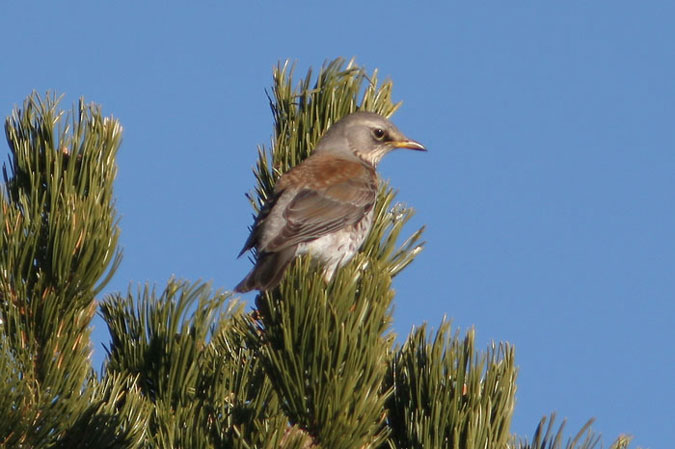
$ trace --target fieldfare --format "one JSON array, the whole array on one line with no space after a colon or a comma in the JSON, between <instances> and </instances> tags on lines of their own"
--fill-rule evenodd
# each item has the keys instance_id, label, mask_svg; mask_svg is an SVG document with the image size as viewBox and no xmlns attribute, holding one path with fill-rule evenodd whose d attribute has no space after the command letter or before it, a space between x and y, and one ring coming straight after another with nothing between
<instances>
[{"instance_id":1,"label":"fieldfare","mask_svg":"<svg viewBox=\"0 0 675 449\"><path fill-rule=\"evenodd\" d=\"M268 290L279 284L287 267L296 255L308 253L323 265L325 279L330 281L337 267L344 265L355 255L371 229L378 186L375 168L383 156L391 150L398 148L426 151L423 145L404 136L392 122L373 112L355 112L341 119L331 126L321 138L310 156L300 164L287 172L277 181L273 195L257 217L252 230L239 256L248 250L256 248L257 262L249 274L235 287L235 291Z\"/></svg>"}]
</instances>

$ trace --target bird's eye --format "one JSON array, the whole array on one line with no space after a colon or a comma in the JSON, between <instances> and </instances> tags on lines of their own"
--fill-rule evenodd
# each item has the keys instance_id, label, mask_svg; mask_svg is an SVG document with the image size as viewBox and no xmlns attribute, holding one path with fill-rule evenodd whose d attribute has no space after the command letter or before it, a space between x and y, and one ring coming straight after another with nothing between
<instances>
[{"instance_id":1,"label":"bird's eye","mask_svg":"<svg viewBox=\"0 0 675 449\"><path fill-rule=\"evenodd\" d=\"M373 131L373 136L378 140L383 140L386 134L384 130L380 128L375 128Z\"/></svg>"}]
</instances>

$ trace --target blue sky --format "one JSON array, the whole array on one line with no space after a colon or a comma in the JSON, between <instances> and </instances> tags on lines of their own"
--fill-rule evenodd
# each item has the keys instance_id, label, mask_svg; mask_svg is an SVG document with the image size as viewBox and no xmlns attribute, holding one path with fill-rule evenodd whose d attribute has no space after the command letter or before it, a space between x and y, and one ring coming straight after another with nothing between
<instances>
[{"instance_id":1,"label":"blue sky","mask_svg":"<svg viewBox=\"0 0 675 449\"><path fill-rule=\"evenodd\" d=\"M569 1L556 4L530 1L445 2L445 6L413 6L407 2L328 3L195 2L188 6L163 2L11 2L4 5L0 25L4 51L0 71L0 110L5 116L33 90L65 93L65 109L81 96L102 105L105 113L119 118L125 129L116 188L122 228L123 263L107 291L125 290L130 282L152 282L162 286L169 277L211 280L216 288L230 289L249 270L249 261L235 257L246 237L251 215L244 193L252 189L257 145L269 143L273 125L264 90L270 86L272 67L283 58L297 61L297 75L341 55L394 80L394 98L405 102L394 118L399 128L431 149L428 154L397 152L384 159L379 172L399 190L399 199L418 210L408 230L427 224L426 250L396 281L395 332L405 336L413 324L438 324L444 314L463 330L475 325L480 346L499 339L514 343L520 370L513 432L530 436L540 417L553 411L569 419L570 434L593 415L607 445L619 433L631 433L642 447L666 448L674 442L675 362L673 319L675 312L675 26L675 2ZM99 319L94 334L97 364L102 360L107 331Z\"/></svg>"}]
</instances>

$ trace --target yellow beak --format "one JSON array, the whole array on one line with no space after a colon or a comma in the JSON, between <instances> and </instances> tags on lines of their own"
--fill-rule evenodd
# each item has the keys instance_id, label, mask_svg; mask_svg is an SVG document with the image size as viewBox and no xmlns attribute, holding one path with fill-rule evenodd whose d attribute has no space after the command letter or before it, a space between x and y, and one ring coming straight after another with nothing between
<instances>
[{"instance_id":1,"label":"yellow beak","mask_svg":"<svg viewBox=\"0 0 675 449\"><path fill-rule=\"evenodd\" d=\"M403 148L420 151L427 151L427 149L420 143L416 141L412 140L400 140L402 141L398 141L392 142L394 148Z\"/></svg>"}]
</instances>

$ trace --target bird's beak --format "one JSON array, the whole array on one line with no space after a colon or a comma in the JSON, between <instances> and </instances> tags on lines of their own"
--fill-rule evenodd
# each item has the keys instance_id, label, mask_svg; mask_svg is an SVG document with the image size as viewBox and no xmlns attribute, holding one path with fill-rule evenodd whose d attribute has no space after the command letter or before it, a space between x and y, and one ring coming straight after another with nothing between
<instances>
[{"instance_id":1,"label":"bird's beak","mask_svg":"<svg viewBox=\"0 0 675 449\"><path fill-rule=\"evenodd\" d=\"M396 141L392 142L394 148L403 148L420 151L427 151L427 149L420 143L416 141L412 140L399 140L401 141Z\"/></svg>"}]
</instances>

